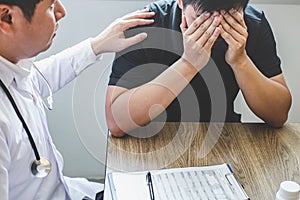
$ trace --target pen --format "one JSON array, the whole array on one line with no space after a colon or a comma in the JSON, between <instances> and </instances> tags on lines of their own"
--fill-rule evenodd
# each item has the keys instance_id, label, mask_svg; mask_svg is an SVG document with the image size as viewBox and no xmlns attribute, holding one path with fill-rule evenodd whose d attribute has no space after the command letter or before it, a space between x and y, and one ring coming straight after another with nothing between
<instances>
[{"instance_id":1,"label":"pen","mask_svg":"<svg viewBox=\"0 0 300 200\"><path fill-rule=\"evenodd\" d=\"M232 185L234 184L228 179L228 175L232 175L238 186L240 187L241 191L243 194L245 198L245 199L250 200L250 199L246 193L243 186L238 180L235 175L232 169L228 163L226 163L227 166L230 172L229 174L225 174L225 177L231 186Z\"/></svg>"},{"instance_id":2,"label":"pen","mask_svg":"<svg viewBox=\"0 0 300 200\"><path fill-rule=\"evenodd\" d=\"M155 198L154 199L153 185L152 181L151 174L149 171L146 176L146 179L149 190L150 198L150 200L154 200Z\"/></svg>"}]
</instances>

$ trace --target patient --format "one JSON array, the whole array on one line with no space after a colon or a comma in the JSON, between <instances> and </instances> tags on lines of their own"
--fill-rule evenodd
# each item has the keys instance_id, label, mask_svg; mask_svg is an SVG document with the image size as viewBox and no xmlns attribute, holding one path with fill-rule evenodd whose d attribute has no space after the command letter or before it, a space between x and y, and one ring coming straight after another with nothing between
<instances>
[{"instance_id":1,"label":"patient","mask_svg":"<svg viewBox=\"0 0 300 200\"><path fill-rule=\"evenodd\" d=\"M117 54L112 67L106 99L106 116L109 129L112 135L120 137L131 131L152 121L194 121L207 122L211 121L222 122L241 122L241 115L234 111L234 101L240 89L249 107L254 114L273 127L280 127L286 122L291 104L291 96L281 68L281 61L277 53L275 39L269 24L263 12L249 5L247 0L164 0L152 3L146 7L155 12L154 24L144 26L142 30L147 32L148 37L145 41ZM127 32L128 35L141 31L140 29L134 28Z\"/></svg>"}]
</instances>

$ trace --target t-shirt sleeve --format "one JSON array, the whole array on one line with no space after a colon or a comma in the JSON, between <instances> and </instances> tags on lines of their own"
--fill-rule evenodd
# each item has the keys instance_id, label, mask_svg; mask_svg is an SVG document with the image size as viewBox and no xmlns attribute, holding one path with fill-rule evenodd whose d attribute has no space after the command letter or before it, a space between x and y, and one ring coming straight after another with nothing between
<instances>
[{"instance_id":1,"label":"t-shirt sleeve","mask_svg":"<svg viewBox=\"0 0 300 200\"><path fill-rule=\"evenodd\" d=\"M281 66L280 68L281 62L281 61L277 53L276 44L276 42L272 31L270 25L267 20L263 12L262 12L260 29L257 42L258 46L258 47L254 53L254 59L252 59L255 64L265 76L269 78L277 75L282 73Z\"/></svg>"},{"instance_id":2,"label":"t-shirt sleeve","mask_svg":"<svg viewBox=\"0 0 300 200\"><path fill-rule=\"evenodd\" d=\"M147 57L147 53L143 45L143 41L126 49L120 52L116 53L112 66L112 68L108 85L114 85L122 87L129 89L133 88L137 86L145 81L140 80L145 76L138 69L138 67L146 63ZM148 26L138 26L140 27L135 27L125 31L125 35L128 37L132 36L141 32L148 32L142 28ZM153 5L155 3L151 3L143 8L148 8L152 13L152 11L156 13L157 11Z\"/></svg>"},{"instance_id":3,"label":"t-shirt sleeve","mask_svg":"<svg viewBox=\"0 0 300 200\"><path fill-rule=\"evenodd\" d=\"M174 1L161 1L157 2L154 2L146 6L150 11L155 12L154 23L150 25L135 27L124 32L127 38L142 32L146 32L148 36L145 40L119 53L117 53L113 63L108 85L114 85L130 89L146 83L152 80L165 70L169 66L173 64L178 59L178 55L182 55L182 37L180 32L170 30L172 23L169 21L170 15L177 6L175 7ZM174 45L174 41L176 41Z\"/></svg>"},{"instance_id":4,"label":"t-shirt sleeve","mask_svg":"<svg viewBox=\"0 0 300 200\"><path fill-rule=\"evenodd\" d=\"M141 49L138 50L136 50L128 52L121 52L116 54L112 67L112 69L109 81L109 85L114 85L130 89L135 87L139 85L143 82L144 82L142 79L143 75L141 71L138 66L142 66L145 62L146 58L145 52Z\"/></svg>"},{"instance_id":5,"label":"t-shirt sleeve","mask_svg":"<svg viewBox=\"0 0 300 200\"><path fill-rule=\"evenodd\" d=\"M130 50L125 53L117 54L113 63L111 75L110 76L109 85L114 85L125 88L129 89L137 87L149 82L158 76L170 66L178 59L178 55L172 52L169 52L162 49L148 48L144 47L138 48L134 50Z\"/></svg>"}]
</instances>

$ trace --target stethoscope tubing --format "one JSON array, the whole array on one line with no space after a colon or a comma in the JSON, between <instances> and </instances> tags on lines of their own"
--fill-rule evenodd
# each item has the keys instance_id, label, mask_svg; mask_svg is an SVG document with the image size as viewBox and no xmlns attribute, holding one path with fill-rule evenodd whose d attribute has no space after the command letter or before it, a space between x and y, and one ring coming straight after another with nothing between
<instances>
[{"instance_id":1,"label":"stethoscope tubing","mask_svg":"<svg viewBox=\"0 0 300 200\"><path fill-rule=\"evenodd\" d=\"M2 88L6 94L14 109L18 117L22 123L23 127L25 130L28 136L28 138L34 152L36 159L37 160L39 161L40 160L40 156L35 143L31 133L26 123L17 106L12 96L7 88L4 84L0 78L0 84Z\"/></svg>"}]
</instances>

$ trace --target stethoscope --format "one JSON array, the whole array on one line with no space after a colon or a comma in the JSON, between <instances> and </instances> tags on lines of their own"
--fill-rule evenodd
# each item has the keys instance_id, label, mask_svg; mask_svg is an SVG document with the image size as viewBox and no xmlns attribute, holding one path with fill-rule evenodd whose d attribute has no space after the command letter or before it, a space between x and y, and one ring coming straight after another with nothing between
<instances>
[{"instance_id":1,"label":"stethoscope","mask_svg":"<svg viewBox=\"0 0 300 200\"><path fill-rule=\"evenodd\" d=\"M44 178L45 177L50 173L51 169L51 164L49 160L45 158L40 156L33 138L29 129L17 106L12 96L5 85L3 83L1 79L0 80L0 84L2 88L6 94L12 105L18 117L22 123L23 127L25 130L28 136L29 141L34 152L36 158L32 163L30 168L33 175L40 178ZM42 101L44 106L51 111L52 109L53 102L52 91L48 81L35 65L33 65L34 67L38 72L41 76L45 82L49 91L49 96L47 99L49 106L46 105L44 101Z\"/></svg>"}]
</instances>

